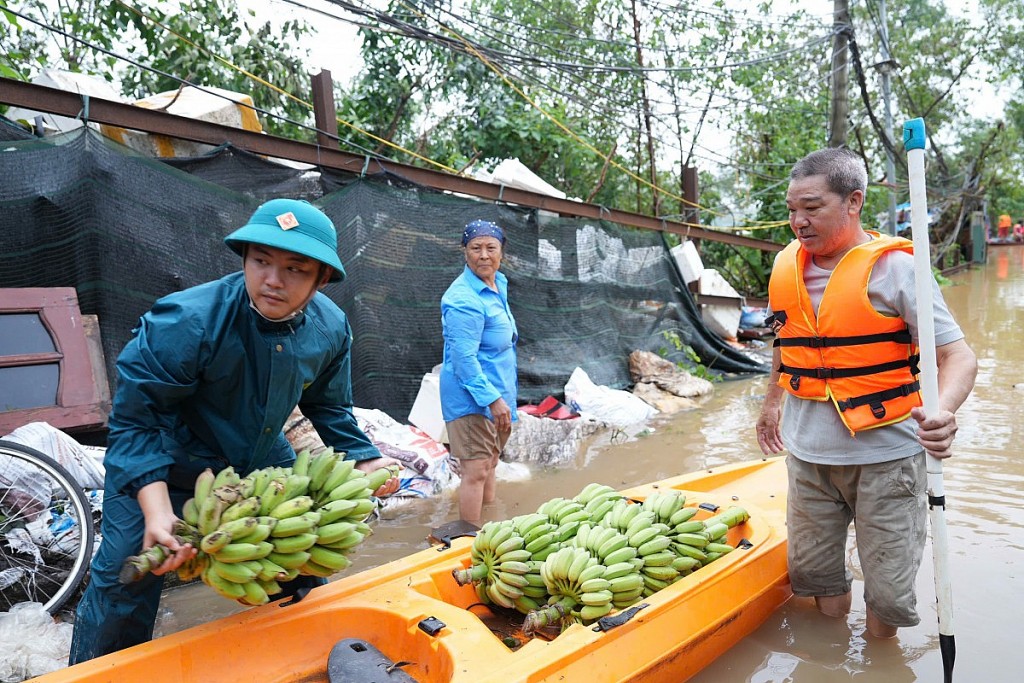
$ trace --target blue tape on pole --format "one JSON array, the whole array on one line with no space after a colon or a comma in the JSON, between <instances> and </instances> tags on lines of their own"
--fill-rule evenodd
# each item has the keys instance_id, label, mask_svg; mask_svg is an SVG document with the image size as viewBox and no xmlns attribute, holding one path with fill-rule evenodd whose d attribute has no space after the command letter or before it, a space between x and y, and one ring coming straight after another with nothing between
<instances>
[{"instance_id":1,"label":"blue tape on pole","mask_svg":"<svg viewBox=\"0 0 1024 683\"><path fill-rule=\"evenodd\" d=\"M905 121L903 131L904 148L909 151L913 149L925 149L925 126L923 118L917 118Z\"/></svg>"}]
</instances>

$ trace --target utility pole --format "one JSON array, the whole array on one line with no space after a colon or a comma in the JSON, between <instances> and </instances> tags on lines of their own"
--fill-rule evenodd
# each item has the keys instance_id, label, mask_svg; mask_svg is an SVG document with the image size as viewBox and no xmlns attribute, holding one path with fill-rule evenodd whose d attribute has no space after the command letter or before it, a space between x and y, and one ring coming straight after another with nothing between
<instances>
[{"instance_id":1,"label":"utility pole","mask_svg":"<svg viewBox=\"0 0 1024 683\"><path fill-rule=\"evenodd\" d=\"M849 103L848 92L849 75L848 70L848 37L851 27L848 0L834 0L834 15L833 22L834 30L831 80L832 92L828 146L833 148L844 146L847 140Z\"/></svg>"},{"instance_id":2,"label":"utility pole","mask_svg":"<svg viewBox=\"0 0 1024 683\"><path fill-rule=\"evenodd\" d=\"M891 103L891 73L896 65L891 56L888 37L886 4L885 0L878 0L878 4L880 24L880 32L883 60L876 66L881 76L881 83L884 105L884 111L886 134L893 144L893 121ZM895 235L897 231L896 212L896 195L895 190L896 176L893 146L889 145L887 149L887 171L889 227L889 233Z\"/></svg>"}]
</instances>

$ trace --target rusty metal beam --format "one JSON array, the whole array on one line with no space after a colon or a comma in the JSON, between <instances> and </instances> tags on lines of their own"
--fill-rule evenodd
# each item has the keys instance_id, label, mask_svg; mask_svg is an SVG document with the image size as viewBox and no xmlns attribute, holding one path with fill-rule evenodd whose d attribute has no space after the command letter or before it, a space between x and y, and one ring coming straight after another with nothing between
<instances>
[{"instance_id":1,"label":"rusty metal beam","mask_svg":"<svg viewBox=\"0 0 1024 683\"><path fill-rule=\"evenodd\" d=\"M338 147L337 141L338 137L337 113L334 99L333 84L330 71L322 69L318 74L312 75L312 98L314 109L314 118L317 131L317 144L327 147Z\"/></svg>"},{"instance_id":2,"label":"rusty metal beam","mask_svg":"<svg viewBox=\"0 0 1024 683\"><path fill-rule=\"evenodd\" d=\"M569 216L604 220L639 228L669 232L694 239L704 239L773 252L782 250L782 245L741 235L686 226L675 222L641 214L558 198L510 187L501 186L451 174L349 153L335 148L285 139L102 99L91 96L88 100L88 120L93 122L214 145L228 143L252 153L293 160L353 174L390 172L423 187L464 194L491 201L510 203ZM77 117L83 112L83 95L0 77L0 102L48 113Z\"/></svg>"}]
</instances>

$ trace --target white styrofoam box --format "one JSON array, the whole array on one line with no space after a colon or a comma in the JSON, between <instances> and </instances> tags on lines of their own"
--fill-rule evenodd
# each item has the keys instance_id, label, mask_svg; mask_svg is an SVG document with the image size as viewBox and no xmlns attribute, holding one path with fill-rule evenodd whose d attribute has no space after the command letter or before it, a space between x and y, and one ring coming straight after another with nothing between
<instances>
[{"instance_id":1,"label":"white styrofoam box","mask_svg":"<svg viewBox=\"0 0 1024 683\"><path fill-rule=\"evenodd\" d=\"M439 370L440 366L436 366L431 373L425 374L421 380L421 385L409 415L408 422L418 428L436 441L443 443L447 441L446 427L442 415L440 403L439 379Z\"/></svg>"},{"instance_id":2,"label":"white styrofoam box","mask_svg":"<svg viewBox=\"0 0 1024 683\"><path fill-rule=\"evenodd\" d=\"M686 283L688 284L699 279L704 271L704 266L701 258L694 244L691 240L687 240L671 249L671 253L677 264Z\"/></svg>"},{"instance_id":3,"label":"white styrofoam box","mask_svg":"<svg viewBox=\"0 0 1024 683\"><path fill-rule=\"evenodd\" d=\"M249 95L211 87L198 88L185 87L179 90L173 90L155 94L131 103L142 108L161 110L180 116L255 132L263 131ZM211 145L104 125L100 127L103 134L144 154L157 157L192 157L201 155L213 149Z\"/></svg>"},{"instance_id":4,"label":"white styrofoam box","mask_svg":"<svg viewBox=\"0 0 1024 683\"><path fill-rule=\"evenodd\" d=\"M702 304L702 318L707 327L725 340L736 340L737 333L742 312L743 299L731 285L716 269L706 268L702 271L699 281L699 293L709 295L735 298L735 304L724 305L712 304Z\"/></svg>"}]
</instances>

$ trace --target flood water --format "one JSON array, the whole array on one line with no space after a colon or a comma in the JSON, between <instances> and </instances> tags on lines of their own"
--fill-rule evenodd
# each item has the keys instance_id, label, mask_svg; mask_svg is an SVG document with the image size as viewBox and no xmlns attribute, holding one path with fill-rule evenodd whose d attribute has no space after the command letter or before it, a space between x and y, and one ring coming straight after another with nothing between
<instances>
[{"instance_id":1,"label":"flood water","mask_svg":"<svg viewBox=\"0 0 1024 683\"><path fill-rule=\"evenodd\" d=\"M1024 306L1024 246L1003 246L991 248L987 265L956 275L944 295L980 361L976 390L960 410L955 456L944 465L954 615L957 681L995 683L1020 681L1024 670L1024 647L1017 641L1024 604L1024 457L1024 407L1024 330L1018 322ZM793 598L756 631L690 681L694 683L829 683L855 679L862 683L895 683L942 680L930 544L918 580L920 625L902 630L894 641L865 639L863 589L858 568L854 567L853 610L846 620L821 617L811 601ZM596 481L622 488L714 465L744 461L761 456L752 432L767 378L759 377L716 385L715 395L700 408L655 423L651 434L617 444L604 435L588 445L574 466L534 471L528 481L500 483L498 502L484 514L493 520L531 511L550 497L575 495L587 482ZM349 573L379 565L425 547L428 530L458 516L453 495L412 502L386 514L373 535L362 544ZM203 585L192 585L165 592L156 634L167 634L240 610L235 604L212 595Z\"/></svg>"}]
</instances>

